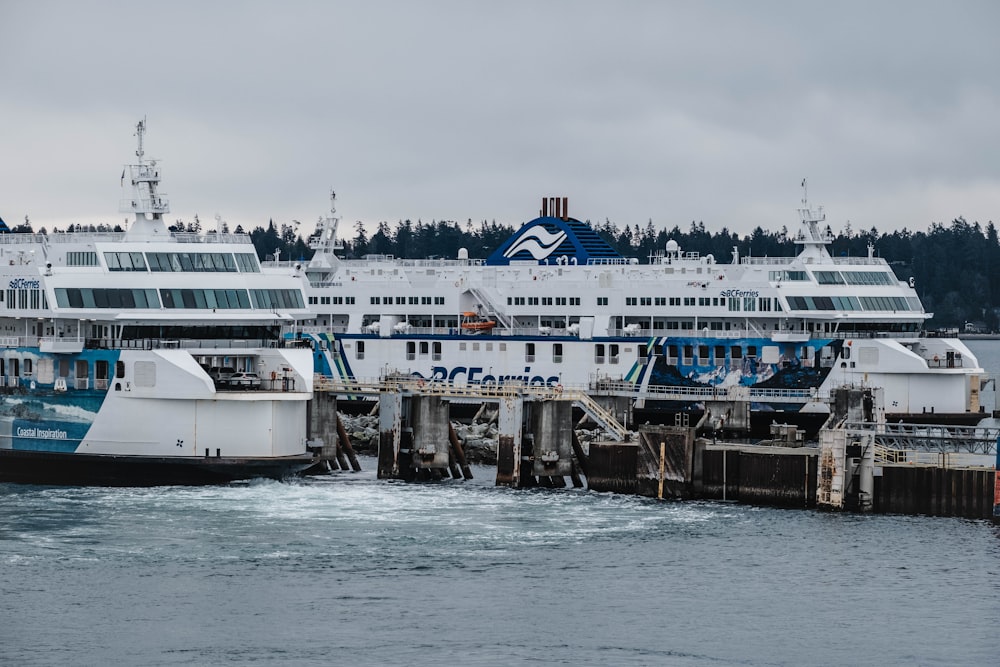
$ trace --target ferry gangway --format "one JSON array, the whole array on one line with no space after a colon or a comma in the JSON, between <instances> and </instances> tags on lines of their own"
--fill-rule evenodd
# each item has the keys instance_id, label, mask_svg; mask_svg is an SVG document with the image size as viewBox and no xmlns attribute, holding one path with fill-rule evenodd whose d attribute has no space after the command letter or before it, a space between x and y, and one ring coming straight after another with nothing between
<instances>
[{"instance_id":1,"label":"ferry gangway","mask_svg":"<svg viewBox=\"0 0 1000 667\"><path fill-rule=\"evenodd\" d=\"M325 392L352 397L368 396L398 392L458 399L487 400L521 397L537 400L569 400L578 406L596 423L614 439L621 441L628 438L629 432L612 413L596 402L583 387L565 388L561 385L532 385L514 382L475 384L456 384L444 381L430 381L410 376L398 377L389 376L375 380L347 380L335 377L316 375L314 379L313 392Z\"/></svg>"},{"instance_id":2,"label":"ferry gangway","mask_svg":"<svg viewBox=\"0 0 1000 667\"><path fill-rule=\"evenodd\" d=\"M888 450L945 453L965 453L987 455L992 455L996 453L997 440L1000 435L1000 427L919 424L915 423L894 423L848 422L843 426L849 433L859 435L871 435L874 439L876 446Z\"/></svg>"},{"instance_id":3,"label":"ferry gangway","mask_svg":"<svg viewBox=\"0 0 1000 667\"><path fill-rule=\"evenodd\" d=\"M421 393L445 395L451 397L487 398L519 395L528 395L541 398L571 392L575 395L629 397L651 400L665 400L689 402L714 401L740 401L803 404L816 400L813 390L745 387L741 386L715 387L691 387L660 385L640 386L630 382L600 379L583 386L531 385L521 382L456 384L442 380L428 380L408 376L373 379L348 379L317 375L314 381L314 390L340 394L375 395L381 392L399 390Z\"/></svg>"},{"instance_id":4,"label":"ferry gangway","mask_svg":"<svg viewBox=\"0 0 1000 667\"><path fill-rule=\"evenodd\" d=\"M599 379L591 382L588 391L593 395L628 396L649 400L666 400L691 402L712 401L739 401L802 404L815 400L815 395L812 389L791 389L748 387L739 385L719 387L690 387L666 385L651 385L641 386L629 382Z\"/></svg>"}]
</instances>

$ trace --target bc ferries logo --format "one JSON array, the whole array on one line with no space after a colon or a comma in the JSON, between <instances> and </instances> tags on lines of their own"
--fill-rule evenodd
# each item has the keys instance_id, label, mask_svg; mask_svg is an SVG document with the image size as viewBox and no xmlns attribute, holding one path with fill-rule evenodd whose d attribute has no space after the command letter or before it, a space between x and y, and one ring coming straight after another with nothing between
<instances>
[{"instance_id":1,"label":"bc ferries logo","mask_svg":"<svg viewBox=\"0 0 1000 667\"><path fill-rule=\"evenodd\" d=\"M504 253L504 257L510 258L522 251L528 251L534 259L541 260L551 255L567 237L567 233L561 230L554 233L549 232L543 227L539 225L527 230L516 239Z\"/></svg>"},{"instance_id":2,"label":"bc ferries logo","mask_svg":"<svg viewBox=\"0 0 1000 667\"><path fill-rule=\"evenodd\" d=\"M23 278L17 278L9 281L9 289L40 289L40 280L31 280Z\"/></svg>"},{"instance_id":3,"label":"bc ferries logo","mask_svg":"<svg viewBox=\"0 0 1000 667\"><path fill-rule=\"evenodd\" d=\"M720 291L720 296L723 297L733 298L746 297L754 298L759 297L760 294L758 290L725 289Z\"/></svg>"}]
</instances>

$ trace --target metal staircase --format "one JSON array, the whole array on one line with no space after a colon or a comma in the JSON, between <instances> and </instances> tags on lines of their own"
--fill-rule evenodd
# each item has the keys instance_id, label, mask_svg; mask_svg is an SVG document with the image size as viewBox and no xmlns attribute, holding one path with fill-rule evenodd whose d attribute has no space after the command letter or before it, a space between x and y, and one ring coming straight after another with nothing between
<instances>
[{"instance_id":1,"label":"metal staircase","mask_svg":"<svg viewBox=\"0 0 1000 667\"><path fill-rule=\"evenodd\" d=\"M510 318L505 314L497 309L495 302L481 289L473 287L468 287L467 290L483 308L484 314L495 318L500 326L506 329L512 329L512 324Z\"/></svg>"}]
</instances>

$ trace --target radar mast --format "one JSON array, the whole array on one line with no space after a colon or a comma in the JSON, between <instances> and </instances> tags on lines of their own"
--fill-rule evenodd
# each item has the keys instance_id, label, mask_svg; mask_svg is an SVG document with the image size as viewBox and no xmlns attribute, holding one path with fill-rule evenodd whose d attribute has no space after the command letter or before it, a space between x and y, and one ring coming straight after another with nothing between
<instances>
[{"instance_id":1,"label":"radar mast","mask_svg":"<svg viewBox=\"0 0 1000 667\"><path fill-rule=\"evenodd\" d=\"M165 196L158 192L160 177L160 171L156 160L145 161L144 156L144 136L146 129L146 118L136 124L137 148L137 164L126 165L123 171L122 188L126 187L124 176L128 175L132 194L121 200L120 211L134 214L134 220L126 234L126 240L148 240L169 236L163 217L169 210L169 203Z\"/></svg>"}]
</instances>

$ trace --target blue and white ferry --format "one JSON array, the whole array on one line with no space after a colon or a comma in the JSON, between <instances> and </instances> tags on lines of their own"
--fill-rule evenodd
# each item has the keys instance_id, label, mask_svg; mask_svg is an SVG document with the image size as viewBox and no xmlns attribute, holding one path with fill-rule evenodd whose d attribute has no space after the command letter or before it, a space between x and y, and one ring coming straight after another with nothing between
<instances>
[{"instance_id":1,"label":"blue and white ferry","mask_svg":"<svg viewBox=\"0 0 1000 667\"><path fill-rule=\"evenodd\" d=\"M138 123L137 163L127 166L122 181L126 193L121 208L135 217L124 232L0 233L0 439L0 481L53 483L144 484L213 482L261 476L280 477L308 468L313 459L306 446L306 412L312 389L313 361L307 348L287 347L281 336L282 326L307 315L300 277L294 269L262 270L248 235L172 233L164 222L169 202L159 190L162 166L144 156L145 121ZM260 389L237 391L211 377L213 367L252 372L261 377Z\"/></svg>"},{"instance_id":2,"label":"blue and white ferry","mask_svg":"<svg viewBox=\"0 0 1000 667\"><path fill-rule=\"evenodd\" d=\"M754 411L827 412L831 389L843 385L882 387L888 418L928 414L975 420L980 413L979 390L985 375L975 356L959 339L927 337L922 328L928 317L911 283L900 281L871 247L866 257L832 257L826 248L833 238L821 208L813 211L803 197L796 257L741 257L735 247L730 264L681 249L673 240L647 264L617 254L586 224L569 216L565 198L546 198L539 214L487 258L404 260L382 255L349 260L338 257L336 209L320 220L313 242L316 254L303 270L310 314L299 322L299 334L316 340L316 372L346 379L368 379L398 372L456 384L518 381L534 385L592 386L603 381L635 387L639 407L697 410L710 395L748 396Z\"/></svg>"}]
</instances>

